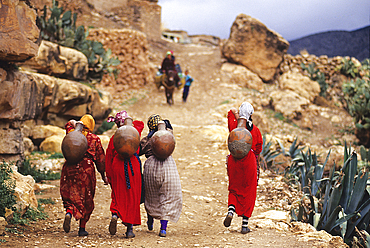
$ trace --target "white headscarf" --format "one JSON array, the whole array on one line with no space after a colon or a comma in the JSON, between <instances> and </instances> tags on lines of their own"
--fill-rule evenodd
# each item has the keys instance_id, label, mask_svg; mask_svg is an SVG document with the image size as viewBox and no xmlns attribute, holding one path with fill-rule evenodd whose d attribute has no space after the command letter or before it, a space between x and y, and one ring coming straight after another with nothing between
<instances>
[{"instance_id":1,"label":"white headscarf","mask_svg":"<svg viewBox=\"0 0 370 248\"><path fill-rule=\"evenodd\" d=\"M251 124L252 126L252 121L249 120L250 116L254 113L254 109L252 105L248 102L243 102L239 108L239 116L242 117L246 118L250 126Z\"/></svg>"}]
</instances>

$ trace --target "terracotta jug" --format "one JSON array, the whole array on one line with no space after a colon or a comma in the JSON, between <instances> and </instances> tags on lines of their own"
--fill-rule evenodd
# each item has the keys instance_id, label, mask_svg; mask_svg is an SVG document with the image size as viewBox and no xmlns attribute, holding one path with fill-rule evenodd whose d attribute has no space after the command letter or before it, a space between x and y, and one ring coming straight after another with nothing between
<instances>
[{"instance_id":1,"label":"terracotta jug","mask_svg":"<svg viewBox=\"0 0 370 248\"><path fill-rule=\"evenodd\" d=\"M73 165L75 165L79 163L82 159L87 150L88 146L87 140L86 138L82 133L83 127L83 123L81 122L76 122L75 130L67 134L64 138L61 145L62 152L68 164Z\"/></svg>"},{"instance_id":2,"label":"terracotta jug","mask_svg":"<svg viewBox=\"0 0 370 248\"><path fill-rule=\"evenodd\" d=\"M158 131L154 133L150 140L151 144L152 150L157 159L162 160L164 160L168 158L173 152L175 148L175 139L173 135L170 131L166 130L166 126L164 122L161 120L158 124Z\"/></svg>"},{"instance_id":3,"label":"terracotta jug","mask_svg":"<svg viewBox=\"0 0 370 248\"><path fill-rule=\"evenodd\" d=\"M114 135L113 142L114 147L118 154L119 154L125 158L129 158L130 156L134 155L135 152L137 152L140 142L140 137L139 133L133 126L133 121L131 117L126 117L123 126L117 129Z\"/></svg>"},{"instance_id":4,"label":"terracotta jug","mask_svg":"<svg viewBox=\"0 0 370 248\"><path fill-rule=\"evenodd\" d=\"M237 128L231 131L228 137L228 148L232 156L237 159L241 159L247 155L251 148L253 139L251 134L246 128L247 119L242 117L238 119L238 123Z\"/></svg>"}]
</instances>

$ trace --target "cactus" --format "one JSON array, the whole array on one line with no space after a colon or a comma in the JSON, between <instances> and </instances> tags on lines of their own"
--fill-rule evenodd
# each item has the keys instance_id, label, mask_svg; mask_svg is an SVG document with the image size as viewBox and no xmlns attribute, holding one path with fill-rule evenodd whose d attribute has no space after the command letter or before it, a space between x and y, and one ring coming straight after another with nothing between
<instances>
[{"instance_id":1,"label":"cactus","mask_svg":"<svg viewBox=\"0 0 370 248\"><path fill-rule=\"evenodd\" d=\"M360 65L356 65L351 59L347 58L343 58L342 61L342 62L339 68L341 73L345 75L350 76L353 78L359 77Z\"/></svg>"},{"instance_id":2,"label":"cactus","mask_svg":"<svg viewBox=\"0 0 370 248\"><path fill-rule=\"evenodd\" d=\"M356 137L360 140L360 144L362 144L369 148L370 144L370 137L369 139L370 131L370 80L363 79L357 78L356 81L352 80L352 79L348 82L343 83L342 89L344 94L344 98L347 103L348 113L355 118L354 119L356 130Z\"/></svg>"},{"instance_id":3,"label":"cactus","mask_svg":"<svg viewBox=\"0 0 370 248\"><path fill-rule=\"evenodd\" d=\"M301 63L301 68L308 73L311 80L316 81L319 83L320 89L320 96L326 97L326 91L328 87L328 83L327 85L326 80L325 74L320 71L319 69L315 69L316 65L315 63L311 63L308 67L303 63Z\"/></svg>"},{"instance_id":4,"label":"cactus","mask_svg":"<svg viewBox=\"0 0 370 248\"><path fill-rule=\"evenodd\" d=\"M88 79L91 82L100 82L104 74L113 73L116 78L118 71L115 67L120 64L120 62L117 57L112 57L112 53L110 49L106 50L103 47L102 43L97 41L87 40L89 33L83 25L76 27L77 14L70 11L65 11L64 13L63 7L58 7L58 1L53 0L52 6L49 9L51 13L48 19L47 8L45 5L44 7L42 16L38 17L38 25L40 29L40 34L42 39L55 42L61 45L73 48L82 52L87 57L89 66Z\"/></svg>"}]
</instances>

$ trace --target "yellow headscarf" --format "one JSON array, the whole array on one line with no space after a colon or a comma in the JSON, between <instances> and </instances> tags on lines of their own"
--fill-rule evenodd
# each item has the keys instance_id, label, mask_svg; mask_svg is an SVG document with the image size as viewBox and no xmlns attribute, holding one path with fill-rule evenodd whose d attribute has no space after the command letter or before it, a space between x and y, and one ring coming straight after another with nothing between
<instances>
[{"instance_id":1,"label":"yellow headscarf","mask_svg":"<svg viewBox=\"0 0 370 248\"><path fill-rule=\"evenodd\" d=\"M93 132L95 125L95 121L93 117L91 115L87 114L83 116L82 116L80 120L81 121L82 121L84 125L84 129L83 129L82 133L86 136L88 132Z\"/></svg>"}]
</instances>

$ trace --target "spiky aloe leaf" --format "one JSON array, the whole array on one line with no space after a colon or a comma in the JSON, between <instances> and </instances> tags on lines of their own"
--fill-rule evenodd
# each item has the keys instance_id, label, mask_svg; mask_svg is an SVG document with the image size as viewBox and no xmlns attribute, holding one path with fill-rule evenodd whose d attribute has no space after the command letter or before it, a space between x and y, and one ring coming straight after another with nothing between
<instances>
[{"instance_id":1,"label":"spiky aloe leaf","mask_svg":"<svg viewBox=\"0 0 370 248\"><path fill-rule=\"evenodd\" d=\"M330 155L331 150L329 150L328 154L325 161L323 165L317 164L319 165L315 166L314 172L314 176L312 182L311 190L312 194L316 196L321 184L323 174L325 166L326 165Z\"/></svg>"},{"instance_id":2,"label":"spiky aloe leaf","mask_svg":"<svg viewBox=\"0 0 370 248\"><path fill-rule=\"evenodd\" d=\"M345 239L347 239L352 236L352 232L353 233L355 228L363 219L368 213L370 210L370 198L364 203L363 203L361 207L355 212L356 214L357 215L350 220L348 222L347 233L346 231ZM357 217L358 215L358 218L354 218Z\"/></svg>"},{"instance_id":3,"label":"spiky aloe leaf","mask_svg":"<svg viewBox=\"0 0 370 248\"><path fill-rule=\"evenodd\" d=\"M328 209L327 214L329 217L339 204L339 200L340 201L343 189L342 181L343 177L340 177L334 186L328 202Z\"/></svg>"},{"instance_id":4,"label":"spiky aloe leaf","mask_svg":"<svg viewBox=\"0 0 370 248\"><path fill-rule=\"evenodd\" d=\"M356 216L356 213L353 213L349 215L344 215L346 214L342 211L338 213L338 215L339 219L336 220L329 231L329 233L335 228L338 226L341 226L342 237L344 237L345 232L346 234L347 226L347 221L352 218Z\"/></svg>"},{"instance_id":5,"label":"spiky aloe leaf","mask_svg":"<svg viewBox=\"0 0 370 248\"><path fill-rule=\"evenodd\" d=\"M324 199L322 203L322 211L320 221L318 225L318 230L321 230L324 225L326 224L328 217L328 209L329 203L328 205L329 200L330 192L332 188L331 183L332 182L333 182L335 167L335 162L330 171L329 179L329 183L327 183L325 193Z\"/></svg>"},{"instance_id":6,"label":"spiky aloe leaf","mask_svg":"<svg viewBox=\"0 0 370 248\"><path fill-rule=\"evenodd\" d=\"M358 206L364 195L367 184L368 174L370 173L366 172L364 173L361 171L359 175L357 177L356 182L354 186L353 191L349 200L348 206L347 209L347 213L351 213L355 211L358 207Z\"/></svg>"},{"instance_id":7,"label":"spiky aloe leaf","mask_svg":"<svg viewBox=\"0 0 370 248\"><path fill-rule=\"evenodd\" d=\"M336 221L338 217L339 212L342 210L341 206L336 206L336 207L332 213L330 214L327 222L323 228L323 230L327 231L329 234L330 232L334 227Z\"/></svg>"},{"instance_id":8,"label":"spiky aloe leaf","mask_svg":"<svg viewBox=\"0 0 370 248\"><path fill-rule=\"evenodd\" d=\"M354 180L356 175L357 169L357 155L354 151L346 162L343 167L342 170L344 174L343 183L343 190L341 199L339 203L343 208L346 214L347 213L348 215L347 208L348 204L354 185Z\"/></svg>"}]
</instances>

